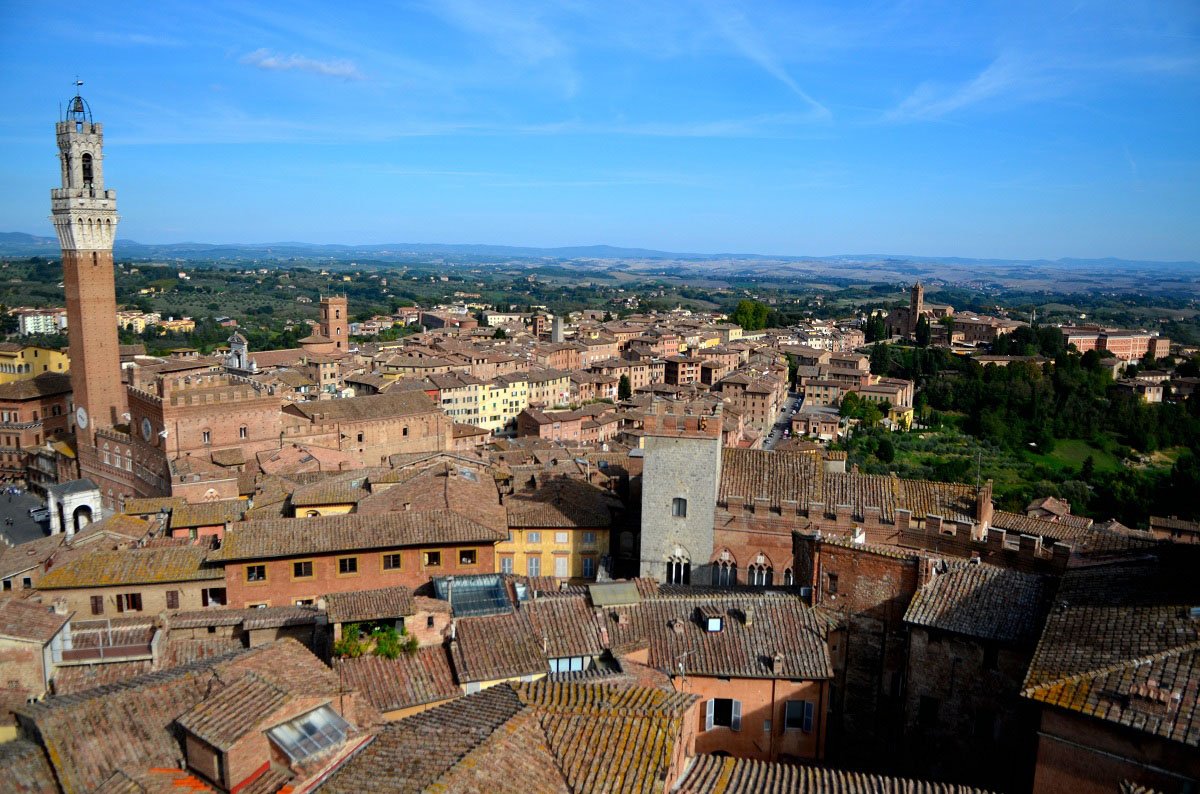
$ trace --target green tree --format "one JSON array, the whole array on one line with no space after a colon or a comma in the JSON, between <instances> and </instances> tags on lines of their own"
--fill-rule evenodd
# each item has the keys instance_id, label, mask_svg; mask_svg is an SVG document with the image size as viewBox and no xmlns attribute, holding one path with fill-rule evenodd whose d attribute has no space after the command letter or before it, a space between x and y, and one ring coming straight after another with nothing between
<instances>
[{"instance_id":1,"label":"green tree","mask_svg":"<svg viewBox=\"0 0 1200 794\"><path fill-rule=\"evenodd\" d=\"M632 395L631 383L629 377L623 374L620 377L618 385L618 399L623 400L629 399Z\"/></svg>"},{"instance_id":2,"label":"green tree","mask_svg":"<svg viewBox=\"0 0 1200 794\"><path fill-rule=\"evenodd\" d=\"M755 331L765 328L769 311L768 307L763 303L743 298L737 305L730 317L731 321L737 324L747 331Z\"/></svg>"},{"instance_id":3,"label":"green tree","mask_svg":"<svg viewBox=\"0 0 1200 794\"><path fill-rule=\"evenodd\" d=\"M892 442L889 438L883 437L879 442L876 448L875 455L878 460L883 463L890 463L894 461L895 457L895 448Z\"/></svg>"},{"instance_id":4,"label":"green tree","mask_svg":"<svg viewBox=\"0 0 1200 794\"><path fill-rule=\"evenodd\" d=\"M914 337L915 344L919 347L927 347L931 339L931 331L929 322L926 316L922 315L919 319L916 326Z\"/></svg>"},{"instance_id":5,"label":"green tree","mask_svg":"<svg viewBox=\"0 0 1200 794\"><path fill-rule=\"evenodd\" d=\"M492 339L507 339L507 333L503 328L497 327L493 334Z\"/></svg>"},{"instance_id":6,"label":"green tree","mask_svg":"<svg viewBox=\"0 0 1200 794\"><path fill-rule=\"evenodd\" d=\"M845 417L853 417L858 414L860 406L860 399L856 393L851 392L846 394L842 401L840 408L840 416Z\"/></svg>"}]
</instances>

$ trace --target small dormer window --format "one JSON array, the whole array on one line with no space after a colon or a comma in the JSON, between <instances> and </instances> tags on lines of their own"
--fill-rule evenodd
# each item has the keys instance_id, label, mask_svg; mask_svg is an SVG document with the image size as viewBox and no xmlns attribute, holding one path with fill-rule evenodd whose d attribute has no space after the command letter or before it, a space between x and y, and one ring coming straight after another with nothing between
<instances>
[{"instance_id":1,"label":"small dormer window","mask_svg":"<svg viewBox=\"0 0 1200 794\"><path fill-rule=\"evenodd\" d=\"M708 617L706 620L706 630L709 632L720 632L723 627L723 617Z\"/></svg>"}]
</instances>

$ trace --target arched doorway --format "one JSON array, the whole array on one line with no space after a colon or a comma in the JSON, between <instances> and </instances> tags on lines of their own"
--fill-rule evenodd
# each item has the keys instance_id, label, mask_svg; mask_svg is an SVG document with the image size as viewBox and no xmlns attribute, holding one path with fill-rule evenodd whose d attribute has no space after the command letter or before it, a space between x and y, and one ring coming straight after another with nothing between
<instances>
[{"instance_id":1,"label":"arched doorway","mask_svg":"<svg viewBox=\"0 0 1200 794\"><path fill-rule=\"evenodd\" d=\"M93 515L92 508L87 505L80 505L74 511L72 515L72 520L74 527L74 532L78 532L93 522Z\"/></svg>"}]
</instances>

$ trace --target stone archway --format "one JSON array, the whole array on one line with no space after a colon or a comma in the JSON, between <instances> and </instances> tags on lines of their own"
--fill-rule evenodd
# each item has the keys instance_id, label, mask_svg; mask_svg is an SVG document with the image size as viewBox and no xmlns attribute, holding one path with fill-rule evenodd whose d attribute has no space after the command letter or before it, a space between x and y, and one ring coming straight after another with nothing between
<instances>
[{"instance_id":1,"label":"stone archway","mask_svg":"<svg viewBox=\"0 0 1200 794\"><path fill-rule=\"evenodd\" d=\"M93 512L91 507L86 504L81 504L75 508L72 514L73 533L80 531L93 522Z\"/></svg>"},{"instance_id":2,"label":"stone archway","mask_svg":"<svg viewBox=\"0 0 1200 794\"><path fill-rule=\"evenodd\" d=\"M80 479L47 487L47 506L50 512L51 522L50 530L52 534L63 532L71 535L105 516L100 489L89 479Z\"/></svg>"}]
</instances>

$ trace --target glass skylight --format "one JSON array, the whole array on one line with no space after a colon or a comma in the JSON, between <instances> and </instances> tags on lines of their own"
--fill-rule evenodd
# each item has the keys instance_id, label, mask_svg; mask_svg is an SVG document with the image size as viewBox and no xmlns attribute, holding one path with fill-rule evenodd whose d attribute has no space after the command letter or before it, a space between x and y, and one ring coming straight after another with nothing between
<instances>
[{"instance_id":1,"label":"glass skylight","mask_svg":"<svg viewBox=\"0 0 1200 794\"><path fill-rule=\"evenodd\" d=\"M332 709L326 705L269 730L268 736L281 747L293 762L300 762L328 748L344 742L350 725Z\"/></svg>"}]
</instances>

